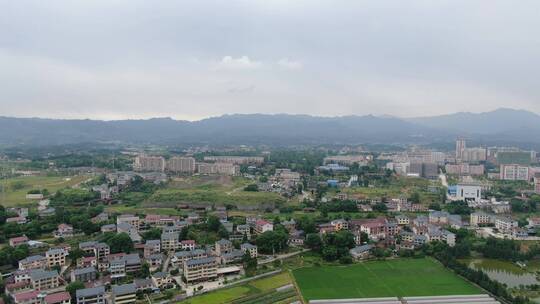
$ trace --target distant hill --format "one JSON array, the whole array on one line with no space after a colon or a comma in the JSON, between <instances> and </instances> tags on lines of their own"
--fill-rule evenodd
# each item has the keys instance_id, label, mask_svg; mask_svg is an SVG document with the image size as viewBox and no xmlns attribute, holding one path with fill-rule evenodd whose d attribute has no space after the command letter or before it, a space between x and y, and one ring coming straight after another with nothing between
<instances>
[{"instance_id":1,"label":"distant hill","mask_svg":"<svg viewBox=\"0 0 540 304\"><path fill-rule=\"evenodd\" d=\"M294 115L238 114L215 117L193 122L161 118L138 120L103 121L95 120L59 120L53 119L0 117L0 145L54 145L95 142L110 142L164 144L255 144L284 145L361 143L404 144L413 143L422 144L451 142L459 135L464 135L478 142L514 143L519 142L540 144L540 115L521 110L500 109L495 111L483 113L458 113L440 116L403 119L387 116L371 116L318 117L305 115Z\"/></svg>"},{"instance_id":2,"label":"distant hill","mask_svg":"<svg viewBox=\"0 0 540 304\"><path fill-rule=\"evenodd\" d=\"M241 143L282 145L336 143L398 143L430 141L444 133L440 131L395 118L384 118L372 116L354 116L327 118L302 115L275 115L253 114L244 115L236 114L205 119L193 122L175 120L168 118L159 118L144 120L101 121L95 120L62 120L31 118L18 118L0 117L0 130L8 130L0 133L0 143L22 145L53 145L97 141L102 142L113 141L137 143L200 143L237 144Z\"/></svg>"},{"instance_id":3,"label":"distant hill","mask_svg":"<svg viewBox=\"0 0 540 304\"><path fill-rule=\"evenodd\" d=\"M407 121L426 127L464 135L485 141L524 142L532 142L536 143L540 142L540 116L528 111L502 108L494 111L481 113L472 113L462 112L453 114L438 116L407 119Z\"/></svg>"}]
</instances>

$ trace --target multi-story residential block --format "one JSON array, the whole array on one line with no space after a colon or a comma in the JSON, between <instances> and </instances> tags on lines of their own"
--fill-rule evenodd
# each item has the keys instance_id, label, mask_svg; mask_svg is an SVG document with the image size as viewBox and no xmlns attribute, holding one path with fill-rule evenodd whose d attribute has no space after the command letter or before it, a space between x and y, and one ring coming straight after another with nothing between
<instances>
[{"instance_id":1,"label":"multi-story residential block","mask_svg":"<svg viewBox=\"0 0 540 304\"><path fill-rule=\"evenodd\" d=\"M195 250L196 246L196 241L194 240L184 240L180 241L180 248L183 250Z\"/></svg>"},{"instance_id":2,"label":"multi-story residential block","mask_svg":"<svg viewBox=\"0 0 540 304\"><path fill-rule=\"evenodd\" d=\"M137 290L135 284L131 283L132 284L116 285L112 286L111 299L112 304L132 304L136 303L137 298L136 296L136 292Z\"/></svg>"},{"instance_id":3,"label":"multi-story residential block","mask_svg":"<svg viewBox=\"0 0 540 304\"><path fill-rule=\"evenodd\" d=\"M168 226L173 226L179 219L178 217L174 216L168 216L152 214L147 214L144 220L144 223L148 226L153 227L157 227L162 228Z\"/></svg>"},{"instance_id":4,"label":"multi-story residential block","mask_svg":"<svg viewBox=\"0 0 540 304\"><path fill-rule=\"evenodd\" d=\"M236 263L241 262L244 255L244 253L242 250L232 249L230 252L224 253L218 257L221 263L224 265L232 263Z\"/></svg>"},{"instance_id":5,"label":"multi-story residential block","mask_svg":"<svg viewBox=\"0 0 540 304\"><path fill-rule=\"evenodd\" d=\"M409 170L408 175L413 176L422 177L432 179L437 178L439 174L438 170L438 166L437 163L414 162L413 162L411 162L409 168Z\"/></svg>"},{"instance_id":6,"label":"multi-story residential block","mask_svg":"<svg viewBox=\"0 0 540 304\"><path fill-rule=\"evenodd\" d=\"M534 190L536 194L540 194L540 173L535 173L534 180Z\"/></svg>"},{"instance_id":7,"label":"multi-story residential block","mask_svg":"<svg viewBox=\"0 0 540 304\"><path fill-rule=\"evenodd\" d=\"M242 235L246 235L249 240L251 232L251 227L249 225L245 224L246 225L238 225L236 228L237 233Z\"/></svg>"},{"instance_id":8,"label":"multi-story residential block","mask_svg":"<svg viewBox=\"0 0 540 304\"><path fill-rule=\"evenodd\" d=\"M194 173L196 168L195 163L195 158L191 157L186 157L174 156L176 157L171 157L167 162L167 167L166 167L168 171L176 173L192 174Z\"/></svg>"},{"instance_id":9,"label":"multi-story residential block","mask_svg":"<svg viewBox=\"0 0 540 304\"><path fill-rule=\"evenodd\" d=\"M334 228L335 231L348 230L349 228L348 222L346 220L342 219L335 219L337 220L332 220L330 223Z\"/></svg>"},{"instance_id":10,"label":"multi-story residential block","mask_svg":"<svg viewBox=\"0 0 540 304\"><path fill-rule=\"evenodd\" d=\"M105 289L103 286L99 286L99 287L80 289L76 291L76 296L77 304L105 304L106 302L106 298Z\"/></svg>"},{"instance_id":11,"label":"multi-story residential block","mask_svg":"<svg viewBox=\"0 0 540 304\"><path fill-rule=\"evenodd\" d=\"M90 282L96 280L97 276L97 272L95 267L87 267L83 268L77 268L71 271L71 280L72 282L76 281L85 282Z\"/></svg>"},{"instance_id":12,"label":"multi-story residential block","mask_svg":"<svg viewBox=\"0 0 540 304\"><path fill-rule=\"evenodd\" d=\"M518 228L518 222L508 217L500 217L495 219L495 227L499 230L504 233L511 233L514 228Z\"/></svg>"},{"instance_id":13,"label":"multi-story residential block","mask_svg":"<svg viewBox=\"0 0 540 304\"><path fill-rule=\"evenodd\" d=\"M169 274L165 272L159 272L152 274L151 280L152 280L154 286L161 289L166 288L173 285L174 281L173 277Z\"/></svg>"},{"instance_id":14,"label":"multi-story residential block","mask_svg":"<svg viewBox=\"0 0 540 304\"><path fill-rule=\"evenodd\" d=\"M41 269L48 267L47 260L47 258L43 256L39 255L33 255L19 261L19 270Z\"/></svg>"},{"instance_id":15,"label":"multi-story residential block","mask_svg":"<svg viewBox=\"0 0 540 304\"><path fill-rule=\"evenodd\" d=\"M27 291L19 293L13 295L13 299L15 304L41 304L43 299L42 294L40 291L36 290L31 290L33 291Z\"/></svg>"},{"instance_id":16,"label":"multi-story residential block","mask_svg":"<svg viewBox=\"0 0 540 304\"><path fill-rule=\"evenodd\" d=\"M330 164L337 164L341 165L348 166L352 165L356 163L360 165L360 166L365 165L366 165L372 160L372 156L370 155L340 155L336 156L329 156L324 158L323 162L325 165Z\"/></svg>"},{"instance_id":17,"label":"multi-story residential block","mask_svg":"<svg viewBox=\"0 0 540 304\"><path fill-rule=\"evenodd\" d=\"M487 157L487 149L477 147L479 148L465 148L462 153L461 161L466 162L479 162L486 161Z\"/></svg>"},{"instance_id":18,"label":"multi-story residential block","mask_svg":"<svg viewBox=\"0 0 540 304\"><path fill-rule=\"evenodd\" d=\"M32 287L36 290L45 290L57 288L60 286L59 276L57 271L49 271L40 269L30 270L29 276L30 274L30 280Z\"/></svg>"},{"instance_id":19,"label":"multi-story residential block","mask_svg":"<svg viewBox=\"0 0 540 304\"><path fill-rule=\"evenodd\" d=\"M258 250L257 246L253 245L249 243L245 243L240 245L242 246L240 247L244 254L247 252L248 253L249 253L252 258L257 258L258 254Z\"/></svg>"},{"instance_id":20,"label":"multi-story residential block","mask_svg":"<svg viewBox=\"0 0 540 304\"><path fill-rule=\"evenodd\" d=\"M151 271L155 271L156 270L162 266L164 259L165 261L165 256L161 253L155 253L145 257L145 259L149 266Z\"/></svg>"},{"instance_id":21,"label":"multi-story residential block","mask_svg":"<svg viewBox=\"0 0 540 304\"><path fill-rule=\"evenodd\" d=\"M254 230L256 234L261 234L268 231L273 231L273 224L265 220L261 219L260 219L256 221Z\"/></svg>"},{"instance_id":22,"label":"multi-story residential block","mask_svg":"<svg viewBox=\"0 0 540 304\"><path fill-rule=\"evenodd\" d=\"M117 221L116 222L117 226L126 223L124 224L128 224L134 227L137 231L140 229L141 225L141 221L139 217L135 215L129 214L122 214L117 217Z\"/></svg>"},{"instance_id":23,"label":"multi-story residential block","mask_svg":"<svg viewBox=\"0 0 540 304\"><path fill-rule=\"evenodd\" d=\"M429 218L428 216L429 222L429 223L434 224L445 225L449 223L449 219L450 215L448 212L442 211L433 211L429 213Z\"/></svg>"},{"instance_id":24,"label":"multi-story residential block","mask_svg":"<svg viewBox=\"0 0 540 304\"><path fill-rule=\"evenodd\" d=\"M398 225L409 225L410 223L410 218L408 216L404 215L397 215L395 218L396 221Z\"/></svg>"},{"instance_id":25,"label":"multi-story residential block","mask_svg":"<svg viewBox=\"0 0 540 304\"><path fill-rule=\"evenodd\" d=\"M178 249L179 247L179 233L162 233L161 238L161 246L162 250L167 251L174 251Z\"/></svg>"},{"instance_id":26,"label":"multi-story residential block","mask_svg":"<svg viewBox=\"0 0 540 304\"><path fill-rule=\"evenodd\" d=\"M234 248L232 242L226 239L221 239L215 243L215 251L218 256L228 253L230 253Z\"/></svg>"},{"instance_id":27,"label":"multi-story residential block","mask_svg":"<svg viewBox=\"0 0 540 304\"><path fill-rule=\"evenodd\" d=\"M185 279L187 283L199 282L202 281L215 280L218 275L217 271L218 267L218 260L214 257L206 257L208 258L194 259L188 260L184 262L183 272Z\"/></svg>"},{"instance_id":28,"label":"multi-story residential block","mask_svg":"<svg viewBox=\"0 0 540 304\"><path fill-rule=\"evenodd\" d=\"M71 304L71 297L69 293L64 291L65 292L52 293L45 296L43 303L46 304Z\"/></svg>"},{"instance_id":29,"label":"multi-story residential block","mask_svg":"<svg viewBox=\"0 0 540 304\"><path fill-rule=\"evenodd\" d=\"M525 166L517 164L502 164L500 167L500 179L502 180L521 181L528 181L530 178L530 168L527 166Z\"/></svg>"},{"instance_id":30,"label":"multi-story residential block","mask_svg":"<svg viewBox=\"0 0 540 304\"><path fill-rule=\"evenodd\" d=\"M122 254L115 256L109 256L109 270L111 277L116 278L124 277L128 274L132 274L137 272L141 270L142 262L138 254L134 253L135 254Z\"/></svg>"},{"instance_id":31,"label":"multi-story residential block","mask_svg":"<svg viewBox=\"0 0 540 304\"><path fill-rule=\"evenodd\" d=\"M161 241L159 240L147 240L145 244L144 245L144 251L143 255L145 258L153 254L156 254L161 252Z\"/></svg>"},{"instance_id":32,"label":"multi-story residential block","mask_svg":"<svg viewBox=\"0 0 540 304\"><path fill-rule=\"evenodd\" d=\"M184 262L188 260L195 259L199 259L208 257L208 253L204 250L200 249L194 249L196 250L184 251L180 251L175 253L171 259L171 262L172 266L176 268L183 267Z\"/></svg>"},{"instance_id":33,"label":"multi-story residential block","mask_svg":"<svg viewBox=\"0 0 540 304\"><path fill-rule=\"evenodd\" d=\"M240 166L230 163L197 163L196 165L198 174L209 175L227 175L232 176L240 174Z\"/></svg>"},{"instance_id":34,"label":"multi-story residential block","mask_svg":"<svg viewBox=\"0 0 540 304\"><path fill-rule=\"evenodd\" d=\"M65 266L66 262L66 258L68 254L68 252L62 248L53 248L48 250L45 254L45 256L47 260L47 264L49 268L51 268L55 266L61 266L59 267Z\"/></svg>"},{"instance_id":35,"label":"multi-story residential block","mask_svg":"<svg viewBox=\"0 0 540 304\"><path fill-rule=\"evenodd\" d=\"M474 165L466 163L461 163L459 164L448 164L445 166L445 170L447 174L458 175L463 175L480 176L485 174L485 169L484 165Z\"/></svg>"},{"instance_id":36,"label":"multi-story residential block","mask_svg":"<svg viewBox=\"0 0 540 304\"><path fill-rule=\"evenodd\" d=\"M133 168L135 171L158 172L165 172L166 162L164 158L160 156L154 156L138 155L134 161Z\"/></svg>"},{"instance_id":37,"label":"multi-story residential block","mask_svg":"<svg viewBox=\"0 0 540 304\"><path fill-rule=\"evenodd\" d=\"M237 165L250 164L260 164L264 163L264 157L250 156L205 156L203 161L209 162L224 163L228 163Z\"/></svg>"}]
</instances>

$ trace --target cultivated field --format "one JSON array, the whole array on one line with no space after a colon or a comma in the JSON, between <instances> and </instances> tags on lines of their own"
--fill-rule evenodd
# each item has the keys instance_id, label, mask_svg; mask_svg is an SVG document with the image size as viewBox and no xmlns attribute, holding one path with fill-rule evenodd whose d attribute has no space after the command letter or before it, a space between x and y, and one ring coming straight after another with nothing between
<instances>
[{"instance_id":1,"label":"cultivated field","mask_svg":"<svg viewBox=\"0 0 540 304\"><path fill-rule=\"evenodd\" d=\"M397 260L368 262L347 266L329 266L302 268L293 271L294 276L305 300L324 299L367 298L401 296L432 296L481 294L480 290L468 282L449 271L432 259L399 259Z\"/></svg>"},{"instance_id":2,"label":"cultivated field","mask_svg":"<svg viewBox=\"0 0 540 304\"><path fill-rule=\"evenodd\" d=\"M211 304L234 303L238 304L263 303L278 303L282 301L290 303L298 299L294 288L286 291L277 291L278 288L292 283L292 281L288 273L285 272L274 276L253 281L246 284L220 290L191 298L182 302L184 304Z\"/></svg>"},{"instance_id":3,"label":"cultivated field","mask_svg":"<svg viewBox=\"0 0 540 304\"><path fill-rule=\"evenodd\" d=\"M0 205L7 207L11 207L21 205L27 205L32 202L26 199L26 195L29 190L36 190L47 189L49 193L53 193L60 189L73 186L86 180L90 177L82 175L80 176L72 176L68 177L54 176L36 176L12 178L0 181L0 185L6 190L3 194L0 190Z\"/></svg>"}]
</instances>

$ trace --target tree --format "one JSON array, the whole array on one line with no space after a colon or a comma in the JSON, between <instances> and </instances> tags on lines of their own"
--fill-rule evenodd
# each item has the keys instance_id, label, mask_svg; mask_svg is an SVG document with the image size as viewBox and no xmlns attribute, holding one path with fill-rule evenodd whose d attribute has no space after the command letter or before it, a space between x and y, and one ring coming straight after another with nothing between
<instances>
[{"instance_id":1,"label":"tree","mask_svg":"<svg viewBox=\"0 0 540 304\"><path fill-rule=\"evenodd\" d=\"M322 255L325 260L329 261L333 261L337 259L338 257L337 249L335 246L331 246L325 246L322 250Z\"/></svg>"},{"instance_id":2,"label":"tree","mask_svg":"<svg viewBox=\"0 0 540 304\"><path fill-rule=\"evenodd\" d=\"M153 228L142 234L142 236L145 241L150 240L156 240L161 238L161 233L162 233L161 229L155 228Z\"/></svg>"},{"instance_id":3,"label":"tree","mask_svg":"<svg viewBox=\"0 0 540 304\"><path fill-rule=\"evenodd\" d=\"M148 278L150 275L150 269L149 264L145 262L145 263L142 264L141 269L138 276L141 278Z\"/></svg>"},{"instance_id":4,"label":"tree","mask_svg":"<svg viewBox=\"0 0 540 304\"><path fill-rule=\"evenodd\" d=\"M383 213L386 212L388 208L387 208L386 204L382 203L383 202L380 202L376 203L373 207L373 209L374 211L383 212Z\"/></svg>"},{"instance_id":5,"label":"tree","mask_svg":"<svg viewBox=\"0 0 540 304\"><path fill-rule=\"evenodd\" d=\"M119 253L121 252L128 253L132 252L134 248L133 243L131 239L127 233L121 233L115 235L108 240L107 243L110 247L111 251L111 253Z\"/></svg>"},{"instance_id":6,"label":"tree","mask_svg":"<svg viewBox=\"0 0 540 304\"><path fill-rule=\"evenodd\" d=\"M207 225L209 230L214 232L218 232L220 227L222 226L222 224L219 219L218 217L212 215L207 218Z\"/></svg>"},{"instance_id":7,"label":"tree","mask_svg":"<svg viewBox=\"0 0 540 304\"><path fill-rule=\"evenodd\" d=\"M437 211L441 211L441 207L439 203L433 202L431 204L430 202L429 209Z\"/></svg>"},{"instance_id":8,"label":"tree","mask_svg":"<svg viewBox=\"0 0 540 304\"><path fill-rule=\"evenodd\" d=\"M258 188L257 184L251 184L247 185L244 189L244 191L253 192L258 192Z\"/></svg>"},{"instance_id":9,"label":"tree","mask_svg":"<svg viewBox=\"0 0 540 304\"><path fill-rule=\"evenodd\" d=\"M256 274L257 266L257 260L256 258L252 258L248 251L246 252L243 257L242 261L245 272L248 277Z\"/></svg>"},{"instance_id":10,"label":"tree","mask_svg":"<svg viewBox=\"0 0 540 304\"><path fill-rule=\"evenodd\" d=\"M78 259L83 257L85 252L79 248L75 248L71 250L70 250L68 256L72 262L72 264L75 264Z\"/></svg>"},{"instance_id":11,"label":"tree","mask_svg":"<svg viewBox=\"0 0 540 304\"><path fill-rule=\"evenodd\" d=\"M311 249L316 252L320 252L321 248L323 244L319 234L313 233L311 233L306 236L305 246Z\"/></svg>"},{"instance_id":12,"label":"tree","mask_svg":"<svg viewBox=\"0 0 540 304\"><path fill-rule=\"evenodd\" d=\"M76 299L76 291L85 288L85 286L82 282L78 281L73 281L75 282L71 282L66 288L66 291L70 293L72 299Z\"/></svg>"},{"instance_id":13,"label":"tree","mask_svg":"<svg viewBox=\"0 0 540 304\"><path fill-rule=\"evenodd\" d=\"M409 198L410 201L414 204L419 204L421 201L421 197L419 192L414 192Z\"/></svg>"},{"instance_id":14,"label":"tree","mask_svg":"<svg viewBox=\"0 0 540 304\"><path fill-rule=\"evenodd\" d=\"M279 252L283 250L287 247L288 235L285 231L277 230L275 231L268 231L261 234L257 237L256 242L259 251L266 254L272 254L276 252Z\"/></svg>"}]
</instances>

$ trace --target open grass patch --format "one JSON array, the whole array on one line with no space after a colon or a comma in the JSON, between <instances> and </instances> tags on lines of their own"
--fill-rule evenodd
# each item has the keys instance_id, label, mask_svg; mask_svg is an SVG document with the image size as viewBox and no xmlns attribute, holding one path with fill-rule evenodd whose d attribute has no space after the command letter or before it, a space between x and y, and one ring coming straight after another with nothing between
<instances>
[{"instance_id":1,"label":"open grass patch","mask_svg":"<svg viewBox=\"0 0 540 304\"><path fill-rule=\"evenodd\" d=\"M300 268L292 271L303 296L306 300L387 297L460 295L481 294L481 290L442 266L434 260L426 258L427 259L402 259L368 262L347 266L327 266Z\"/></svg>"},{"instance_id":2,"label":"open grass patch","mask_svg":"<svg viewBox=\"0 0 540 304\"><path fill-rule=\"evenodd\" d=\"M0 181L0 185L5 188L5 192L0 197L0 205L7 207L30 205L31 201L26 199L26 194L31 190L40 190L47 189L51 194L59 190L76 185L90 178L89 176L81 175L76 176L40 176L18 177Z\"/></svg>"}]
</instances>

